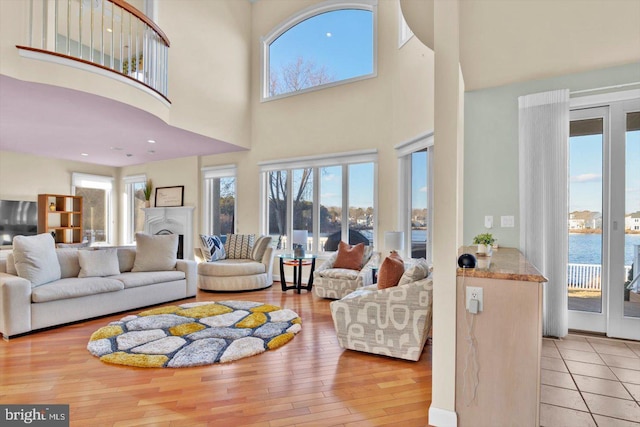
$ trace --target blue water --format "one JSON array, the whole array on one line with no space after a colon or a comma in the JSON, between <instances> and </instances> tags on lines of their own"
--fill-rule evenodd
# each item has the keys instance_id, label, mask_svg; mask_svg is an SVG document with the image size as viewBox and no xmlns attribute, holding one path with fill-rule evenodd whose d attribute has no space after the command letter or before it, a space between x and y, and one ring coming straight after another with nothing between
<instances>
[{"instance_id":1,"label":"blue water","mask_svg":"<svg viewBox=\"0 0 640 427\"><path fill-rule=\"evenodd\" d=\"M588 264L602 264L601 256L602 250L602 234L583 234L577 233L575 234L569 234L569 263ZM624 265L628 266L632 264L634 249L634 245L640 245L640 235L636 234L632 235L628 234L625 237L625 260Z\"/></svg>"}]
</instances>

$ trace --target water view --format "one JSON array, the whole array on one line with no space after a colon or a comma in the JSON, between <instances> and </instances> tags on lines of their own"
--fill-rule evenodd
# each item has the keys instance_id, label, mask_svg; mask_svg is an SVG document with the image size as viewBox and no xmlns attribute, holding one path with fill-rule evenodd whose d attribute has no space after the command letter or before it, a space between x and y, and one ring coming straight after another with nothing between
<instances>
[{"instance_id":1,"label":"water view","mask_svg":"<svg viewBox=\"0 0 640 427\"><path fill-rule=\"evenodd\" d=\"M578 233L569 233L569 263L574 264L601 264L602 239L602 235L597 233L590 234ZM630 266L633 261L634 245L640 245L640 234L625 234L625 266Z\"/></svg>"}]
</instances>

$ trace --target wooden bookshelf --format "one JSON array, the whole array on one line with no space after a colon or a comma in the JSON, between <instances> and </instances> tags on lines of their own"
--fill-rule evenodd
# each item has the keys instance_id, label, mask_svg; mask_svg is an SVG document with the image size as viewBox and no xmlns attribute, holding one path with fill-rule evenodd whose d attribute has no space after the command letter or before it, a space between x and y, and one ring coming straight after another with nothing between
<instances>
[{"instance_id":1,"label":"wooden bookshelf","mask_svg":"<svg viewBox=\"0 0 640 427\"><path fill-rule=\"evenodd\" d=\"M38 233L51 233L56 243L81 243L83 238L83 201L81 196L60 195L48 194L38 194Z\"/></svg>"}]
</instances>

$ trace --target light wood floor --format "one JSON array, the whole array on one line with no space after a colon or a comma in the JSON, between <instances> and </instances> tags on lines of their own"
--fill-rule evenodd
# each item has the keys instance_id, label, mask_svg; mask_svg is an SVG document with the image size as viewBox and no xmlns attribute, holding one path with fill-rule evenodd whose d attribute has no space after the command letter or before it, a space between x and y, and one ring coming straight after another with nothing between
<instances>
[{"instance_id":1,"label":"light wood floor","mask_svg":"<svg viewBox=\"0 0 640 427\"><path fill-rule=\"evenodd\" d=\"M148 369L107 365L86 351L87 341L92 332L111 321L120 319L125 313L61 327L0 342L0 404L70 404L70 417L72 426L250 426L426 426L431 396L431 346L427 344L419 362L405 361L341 349L337 343L327 300L321 300L303 291L301 295L281 291L277 283L271 288L255 292L227 294L198 292L197 301L235 299L270 303L295 310L303 319L302 332L282 348L231 363L180 369Z\"/></svg>"}]
</instances>

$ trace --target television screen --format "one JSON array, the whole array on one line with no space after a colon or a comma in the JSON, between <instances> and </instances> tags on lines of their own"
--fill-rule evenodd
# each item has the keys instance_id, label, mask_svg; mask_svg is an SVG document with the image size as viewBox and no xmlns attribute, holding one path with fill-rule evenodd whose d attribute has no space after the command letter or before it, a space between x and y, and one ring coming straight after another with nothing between
<instances>
[{"instance_id":1,"label":"television screen","mask_svg":"<svg viewBox=\"0 0 640 427\"><path fill-rule=\"evenodd\" d=\"M20 201L0 200L0 245L4 246L12 244L13 237L16 235L33 235L37 234L37 202L33 201Z\"/></svg>"}]
</instances>

